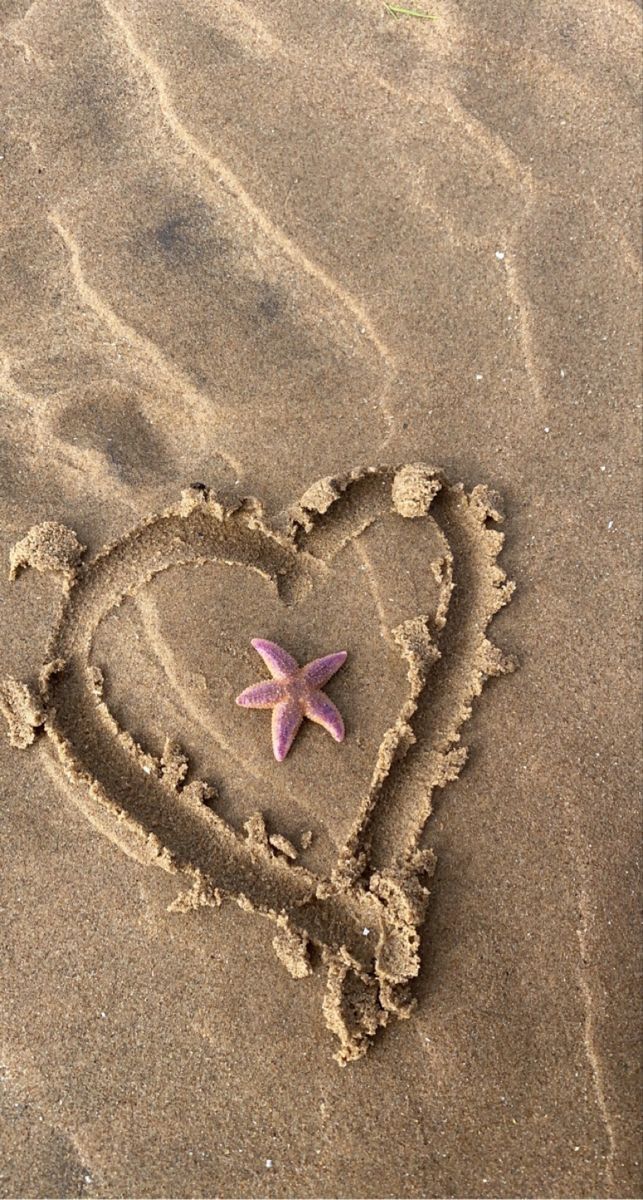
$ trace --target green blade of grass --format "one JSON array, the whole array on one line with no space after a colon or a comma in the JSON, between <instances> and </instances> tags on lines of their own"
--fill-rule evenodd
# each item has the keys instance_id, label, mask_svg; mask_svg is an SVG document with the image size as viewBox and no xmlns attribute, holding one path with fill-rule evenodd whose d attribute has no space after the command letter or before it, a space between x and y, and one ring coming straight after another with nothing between
<instances>
[{"instance_id":1,"label":"green blade of grass","mask_svg":"<svg viewBox=\"0 0 643 1200\"><path fill-rule=\"evenodd\" d=\"M437 20L435 16L418 10L410 9L398 5L386 3L384 7L392 16L405 16L429 20Z\"/></svg>"}]
</instances>

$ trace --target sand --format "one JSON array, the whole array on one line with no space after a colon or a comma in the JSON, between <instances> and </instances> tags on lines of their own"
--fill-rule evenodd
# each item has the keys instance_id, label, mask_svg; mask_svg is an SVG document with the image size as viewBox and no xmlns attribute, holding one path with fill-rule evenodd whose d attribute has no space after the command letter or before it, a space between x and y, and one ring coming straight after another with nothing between
<instances>
[{"instance_id":1,"label":"sand","mask_svg":"<svg viewBox=\"0 0 643 1200\"><path fill-rule=\"evenodd\" d=\"M435 21L393 15L376 2L322 3L0 0L2 35L0 179L0 706L1 850L0 1193L4 1196L636 1196L641 1194L639 861L640 363L638 7L630 1L427 5ZM347 663L327 687L347 723L341 746L307 722L284 764L271 758L269 716L233 704L262 671L250 638L276 639L301 661L346 648Z\"/></svg>"}]
</instances>

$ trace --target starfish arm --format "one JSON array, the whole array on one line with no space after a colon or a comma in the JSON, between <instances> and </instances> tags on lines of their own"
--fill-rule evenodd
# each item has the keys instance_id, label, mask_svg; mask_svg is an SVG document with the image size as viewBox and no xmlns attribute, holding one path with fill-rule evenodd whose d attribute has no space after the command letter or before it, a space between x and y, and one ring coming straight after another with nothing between
<instances>
[{"instance_id":1,"label":"starfish arm","mask_svg":"<svg viewBox=\"0 0 643 1200\"><path fill-rule=\"evenodd\" d=\"M283 699L283 688L281 684L273 679L252 685L244 690L235 700L238 705L251 708L267 708L273 706Z\"/></svg>"},{"instance_id":2,"label":"starfish arm","mask_svg":"<svg viewBox=\"0 0 643 1200\"><path fill-rule=\"evenodd\" d=\"M320 688L337 672L346 660L348 652L342 651L319 658L307 664L303 669L303 674L306 680L315 688Z\"/></svg>"},{"instance_id":3,"label":"starfish arm","mask_svg":"<svg viewBox=\"0 0 643 1200\"><path fill-rule=\"evenodd\" d=\"M306 717L325 728L337 742L341 742L344 738L345 731L342 716L330 698L320 691L315 691L307 698L304 710Z\"/></svg>"},{"instance_id":4,"label":"starfish arm","mask_svg":"<svg viewBox=\"0 0 643 1200\"><path fill-rule=\"evenodd\" d=\"M272 718L272 734L273 750L276 760L280 762L284 760L290 749L303 720L303 714L299 705L289 700L285 700L275 706Z\"/></svg>"},{"instance_id":5,"label":"starfish arm","mask_svg":"<svg viewBox=\"0 0 643 1200\"><path fill-rule=\"evenodd\" d=\"M258 639L252 639L251 644L261 657L275 679L284 679L299 671L299 666L295 659L283 649L275 643L267 640Z\"/></svg>"}]
</instances>

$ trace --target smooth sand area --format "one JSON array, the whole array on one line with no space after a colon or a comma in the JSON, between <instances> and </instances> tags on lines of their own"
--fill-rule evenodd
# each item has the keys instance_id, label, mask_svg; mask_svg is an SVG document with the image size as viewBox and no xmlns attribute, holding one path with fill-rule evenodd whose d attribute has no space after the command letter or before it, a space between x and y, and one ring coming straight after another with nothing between
<instances>
[{"instance_id":1,"label":"smooth sand area","mask_svg":"<svg viewBox=\"0 0 643 1200\"><path fill-rule=\"evenodd\" d=\"M640 508L639 64L642 14L634 0L420 4L435 20L396 14L376 0L0 0L0 711L0 1182L2 1197L640 1197L640 966ZM234 696L268 674L249 641L275 640L301 663L344 649L348 660L326 687L347 725L342 744L308 721L283 764L272 758L269 713L242 710Z\"/></svg>"}]
</instances>

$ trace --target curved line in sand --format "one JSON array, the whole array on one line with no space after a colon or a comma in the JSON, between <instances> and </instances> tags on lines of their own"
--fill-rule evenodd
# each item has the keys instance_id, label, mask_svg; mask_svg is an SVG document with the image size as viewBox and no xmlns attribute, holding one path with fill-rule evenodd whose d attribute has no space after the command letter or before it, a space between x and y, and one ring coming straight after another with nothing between
<instances>
[{"instance_id":1,"label":"curved line in sand","mask_svg":"<svg viewBox=\"0 0 643 1200\"><path fill-rule=\"evenodd\" d=\"M61 239L69 255L72 278L81 300L100 322L117 338L135 350L152 369L200 414L200 426L208 432L208 440L211 445L213 415L223 423L229 419L229 415L222 411L217 412L217 405L196 388L186 374L166 357L156 343L125 322L87 280L81 264L79 243L69 229L64 226L57 211L48 213L48 221ZM221 449L215 452L239 475L243 475L242 465Z\"/></svg>"},{"instance_id":2,"label":"curved line in sand","mask_svg":"<svg viewBox=\"0 0 643 1200\"><path fill-rule=\"evenodd\" d=\"M163 119L185 151L192 155L205 169L209 175L218 177L238 200L255 226L297 267L323 287L332 299L339 302L352 319L353 326L361 327L387 368L393 365L393 355L378 334L366 309L341 284L310 258L268 216L264 210L251 196L243 184L223 160L211 153L183 123L170 100L166 81L160 67L148 52L140 45L130 24L111 0L100 0L102 7L120 33L133 60L145 74L155 93Z\"/></svg>"},{"instance_id":3,"label":"curved line in sand","mask_svg":"<svg viewBox=\"0 0 643 1200\"><path fill-rule=\"evenodd\" d=\"M309 972L305 948L310 942L321 948L330 968L324 1011L327 1022L340 1039L340 1061L360 1056L378 1027L408 1011L407 983L420 972L419 935L429 895L422 881L431 867L431 857L416 848L430 808L430 793L457 775L465 759L458 747L460 730L485 679L506 669L506 662L485 636L488 622L509 597L512 589L496 562L503 536L487 527L501 517L491 495L480 487L467 496L462 486L452 487L432 470L418 465L399 469L377 468L355 471L342 480L322 480L289 512L286 534L269 528L256 500L227 511L213 496L191 489L177 506L151 517L85 565L77 567L76 539L63 529L61 568L72 544L59 624L51 643L41 685L46 731L72 784L75 801L91 821L132 857L190 879L193 892L178 907L214 905L225 895L277 922L276 951L296 977ZM453 532L476 544L484 583L465 637L457 635L442 669L444 678L454 677L444 712L432 695L443 720L433 721L438 737L417 755L411 788L391 774L416 740L415 727L429 672L440 654L433 636L444 630L451 593L451 550L442 531L443 557L432 565L441 593L435 616L410 619L392 633L408 666L409 693L397 720L384 735L370 788L332 878L326 881L272 853L261 815L247 823L245 839L204 803L199 781L181 788L182 774L165 775L167 764L147 754L115 722L103 700L101 682L89 660L94 632L104 615L168 567L214 561L251 567L275 585L284 603L293 603L314 581L316 570L390 507L403 517L426 517L437 492L442 494ZM33 536L37 563L37 527L12 559L13 572L30 562L25 546ZM357 989L361 996L357 1012L349 999Z\"/></svg>"}]
</instances>

